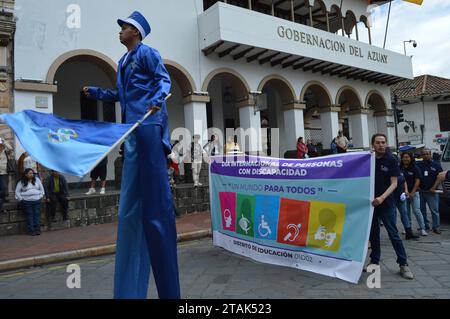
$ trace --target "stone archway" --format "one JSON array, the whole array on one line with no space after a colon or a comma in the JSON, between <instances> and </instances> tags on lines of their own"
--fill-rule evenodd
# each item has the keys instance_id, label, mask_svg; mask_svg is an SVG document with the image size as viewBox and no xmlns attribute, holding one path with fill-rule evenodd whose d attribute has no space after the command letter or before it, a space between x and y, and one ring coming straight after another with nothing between
<instances>
[{"instance_id":1,"label":"stone archway","mask_svg":"<svg viewBox=\"0 0 450 319\"><path fill-rule=\"evenodd\" d=\"M99 52L91 50L74 50L63 54L56 59L51 65L47 73L46 79L47 83L57 85L57 91L53 96L53 113L57 115L65 118L77 120L81 119L102 121L109 122L121 122L121 111L119 103L104 101L97 101L86 98L82 92L83 86L94 86L106 89L110 89L114 90L116 87L116 76L117 64L111 59L105 55ZM114 163L118 156L118 151L114 150L108 157L107 180L113 180L115 175ZM67 175L68 183L79 182L79 179ZM87 181L89 176L84 180Z\"/></svg>"},{"instance_id":2,"label":"stone archway","mask_svg":"<svg viewBox=\"0 0 450 319\"><path fill-rule=\"evenodd\" d=\"M369 129L369 135L371 136L376 133L381 132L385 133L388 132L388 128L386 126L386 122L389 121L389 117L391 114L392 110L388 109L388 105L384 97L380 92L376 90L371 90L367 95L365 101L365 106L369 113L368 119Z\"/></svg>"},{"instance_id":3,"label":"stone archway","mask_svg":"<svg viewBox=\"0 0 450 319\"><path fill-rule=\"evenodd\" d=\"M313 119L313 117L318 117L319 109L323 107L329 107L333 104L330 92L326 86L320 82L316 81L311 81L305 84L300 95L299 102L306 104L305 123L307 126Z\"/></svg>"},{"instance_id":4,"label":"stone archway","mask_svg":"<svg viewBox=\"0 0 450 319\"><path fill-rule=\"evenodd\" d=\"M205 79L202 86L202 91L207 91L210 85L213 80L219 77L229 80L230 84L234 84L237 90L236 93L236 99L239 100L248 99L249 97L250 87L244 77L234 70L229 68L221 68L211 72Z\"/></svg>"},{"instance_id":5,"label":"stone archway","mask_svg":"<svg viewBox=\"0 0 450 319\"><path fill-rule=\"evenodd\" d=\"M168 59L164 60L164 64L170 75L173 81L174 79L178 84L184 97L188 96L192 94L197 90L195 82L190 74L184 67L177 63Z\"/></svg>"},{"instance_id":6,"label":"stone archway","mask_svg":"<svg viewBox=\"0 0 450 319\"><path fill-rule=\"evenodd\" d=\"M296 137L304 135L303 111L296 101L296 96L294 88L288 80L281 76L277 75L269 75L262 80L258 87L258 91L262 92L262 99L265 105L261 111L262 141L262 148L265 155L278 157L282 157L285 152L295 148Z\"/></svg>"},{"instance_id":7,"label":"stone archway","mask_svg":"<svg viewBox=\"0 0 450 319\"><path fill-rule=\"evenodd\" d=\"M224 143L228 139L232 139L236 134L242 151L254 153L261 151L261 126L260 113L255 110L255 103L254 99L250 94L250 87L244 77L235 70L228 68L221 68L211 72L205 79L202 86L202 91L207 91L211 99L208 109L208 118L211 118L212 126L222 132L224 136ZM233 130L238 130L235 134Z\"/></svg>"},{"instance_id":8,"label":"stone archway","mask_svg":"<svg viewBox=\"0 0 450 319\"><path fill-rule=\"evenodd\" d=\"M105 71L111 82L115 83L116 81L117 63L110 58L104 54L93 50L82 49L80 50L75 50L67 52L58 57L52 64L47 72L46 83L51 84L55 84L55 77L58 70L63 64L74 59L81 61L91 62L96 64Z\"/></svg>"},{"instance_id":9,"label":"stone archway","mask_svg":"<svg viewBox=\"0 0 450 319\"><path fill-rule=\"evenodd\" d=\"M344 117L346 112L352 110L364 108L363 107L362 101L359 94L353 87L349 86L343 86L338 92L336 96L335 104L339 105L341 108L341 112L339 116Z\"/></svg>"},{"instance_id":10,"label":"stone archway","mask_svg":"<svg viewBox=\"0 0 450 319\"><path fill-rule=\"evenodd\" d=\"M179 128L190 127L185 121L186 116L184 106L192 101L193 93L197 91L195 82L189 72L182 66L176 62L169 60L163 60L164 64L170 76L172 84L171 91L172 96L167 100L167 108L169 119L169 128L170 133ZM174 140L179 140L179 137L173 136Z\"/></svg>"},{"instance_id":11,"label":"stone archway","mask_svg":"<svg viewBox=\"0 0 450 319\"><path fill-rule=\"evenodd\" d=\"M350 140L350 144L355 148L369 149L370 145L370 136L368 120L368 116L369 112L363 103L360 95L357 90L350 86L343 86L338 92L336 98L336 103L341 107L341 111L339 115L342 125L343 134Z\"/></svg>"},{"instance_id":12,"label":"stone archway","mask_svg":"<svg viewBox=\"0 0 450 319\"><path fill-rule=\"evenodd\" d=\"M377 113L385 112L387 109L387 104L385 99L382 94L378 91L377 90L373 90L368 93L364 104L366 108L371 109L372 109Z\"/></svg>"},{"instance_id":13,"label":"stone archway","mask_svg":"<svg viewBox=\"0 0 450 319\"><path fill-rule=\"evenodd\" d=\"M353 127L352 128L351 114L357 112L363 108L362 102L360 97L358 93L353 87L349 86L343 86L338 92L336 96L336 104L340 106L341 110L340 109L339 116L340 128L343 132L344 136L350 139L355 135L352 131Z\"/></svg>"},{"instance_id":14,"label":"stone archway","mask_svg":"<svg viewBox=\"0 0 450 319\"><path fill-rule=\"evenodd\" d=\"M333 105L333 101L330 93L327 87L319 81L311 81L305 84L300 95L300 103L304 103L306 109L304 118L306 139L310 139L317 143L319 150L328 149L332 139L337 132L338 128L337 108Z\"/></svg>"}]
</instances>

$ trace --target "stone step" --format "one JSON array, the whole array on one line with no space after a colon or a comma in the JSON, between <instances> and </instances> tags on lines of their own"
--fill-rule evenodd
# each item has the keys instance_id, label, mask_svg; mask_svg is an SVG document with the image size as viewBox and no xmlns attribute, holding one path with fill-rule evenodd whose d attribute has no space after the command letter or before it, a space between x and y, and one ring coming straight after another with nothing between
<instances>
[{"instance_id":1,"label":"stone step","mask_svg":"<svg viewBox=\"0 0 450 319\"><path fill-rule=\"evenodd\" d=\"M54 231L57 230L61 230L71 228L71 221L69 220L65 221L60 221L52 222L50 226L51 227L45 226L45 230L50 230ZM41 227L42 229L42 226Z\"/></svg>"}]
</instances>

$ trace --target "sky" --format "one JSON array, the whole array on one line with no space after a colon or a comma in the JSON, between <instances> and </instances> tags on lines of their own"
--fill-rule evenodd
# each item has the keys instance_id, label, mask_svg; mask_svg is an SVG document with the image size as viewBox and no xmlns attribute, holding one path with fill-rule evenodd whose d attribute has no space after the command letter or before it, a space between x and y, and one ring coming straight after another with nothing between
<instances>
[{"instance_id":1,"label":"sky","mask_svg":"<svg viewBox=\"0 0 450 319\"><path fill-rule=\"evenodd\" d=\"M407 55L413 56L413 67L415 76L427 74L450 78L450 0L424 0L423 6L420 6L399 0L395 0L392 4L391 15L386 45L386 49L398 52L404 54L404 50L403 41L412 39L417 41L417 47L414 49L412 44L406 42L406 49ZM372 18L372 36L373 44L377 46L383 47L385 29L389 4L373 9Z\"/></svg>"}]
</instances>

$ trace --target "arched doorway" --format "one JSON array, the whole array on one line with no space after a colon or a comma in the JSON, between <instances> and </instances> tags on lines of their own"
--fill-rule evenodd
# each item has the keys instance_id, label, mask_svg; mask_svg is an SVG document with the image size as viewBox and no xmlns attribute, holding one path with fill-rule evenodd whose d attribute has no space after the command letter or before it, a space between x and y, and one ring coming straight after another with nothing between
<instances>
[{"instance_id":1,"label":"arched doorway","mask_svg":"<svg viewBox=\"0 0 450 319\"><path fill-rule=\"evenodd\" d=\"M353 135L351 129L351 124L349 120L349 115L347 114L351 111L361 109L362 105L361 100L358 94L352 87L348 86L341 88L338 92L336 99L336 104L340 106L341 110L339 113L340 129L342 129L344 134L347 138L351 139Z\"/></svg>"},{"instance_id":2,"label":"arched doorway","mask_svg":"<svg viewBox=\"0 0 450 319\"><path fill-rule=\"evenodd\" d=\"M349 86L344 86L337 92L336 102L341 108L339 116L342 126L343 133L349 140L350 147L357 148L362 148L366 149L370 146L369 141L368 116L368 110L363 105L360 97L357 91L353 88Z\"/></svg>"},{"instance_id":3,"label":"arched doorway","mask_svg":"<svg viewBox=\"0 0 450 319\"><path fill-rule=\"evenodd\" d=\"M380 92L376 90L371 90L367 95L365 105L369 112L369 116L368 120L369 130L370 136L379 132L386 133L387 128L386 125L386 121L389 115L389 112L387 108L387 104L384 97Z\"/></svg>"},{"instance_id":4,"label":"arched doorway","mask_svg":"<svg viewBox=\"0 0 450 319\"><path fill-rule=\"evenodd\" d=\"M210 101L207 105L208 128L215 127L226 135L221 142L221 146L236 133L238 138L238 142L241 147L241 151L252 152L260 151L260 124L259 112L255 112L255 103L253 98L249 96L250 88L247 82L239 73L232 69L224 69L213 70L206 78L202 87L202 91L207 91L210 97ZM253 127L256 131L249 135L243 132Z\"/></svg>"},{"instance_id":5,"label":"arched doorway","mask_svg":"<svg viewBox=\"0 0 450 319\"><path fill-rule=\"evenodd\" d=\"M196 90L196 86L192 77L186 69L177 63L169 60L164 60L165 66L170 76L172 85L171 90L172 95L167 102L167 106L169 121L169 129L172 133L175 129L185 127L185 116L184 111L185 99L193 94Z\"/></svg>"},{"instance_id":6,"label":"arched doorway","mask_svg":"<svg viewBox=\"0 0 450 319\"><path fill-rule=\"evenodd\" d=\"M82 93L83 86L94 86L109 89L115 89L116 85L116 75L117 65L108 57L98 52L90 50L75 50L67 53L57 58L50 68L47 77L47 83L54 83L58 85L58 91L53 98L53 113L59 116L71 119L85 119L116 122L120 122L120 108L116 107L115 103L107 102L99 102L86 99Z\"/></svg>"},{"instance_id":7,"label":"arched doorway","mask_svg":"<svg viewBox=\"0 0 450 319\"><path fill-rule=\"evenodd\" d=\"M302 90L300 97L300 101L303 101L306 106L304 121L305 125L305 141L310 140L318 145L318 150L328 149L332 139L337 132L337 128L338 124L336 115L331 116L332 106L332 101L331 96L327 88L322 83L315 81L307 82Z\"/></svg>"},{"instance_id":8,"label":"arched doorway","mask_svg":"<svg viewBox=\"0 0 450 319\"><path fill-rule=\"evenodd\" d=\"M263 79L258 88L258 91L262 92L261 105L261 111L262 143L262 151L265 155L278 157L282 157L285 152L291 149L295 149L295 143L297 136L289 136L294 133L290 130L286 131L285 122L291 120L287 116L286 112L290 111L290 106L295 104L296 100L295 96L295 91L292 86L287 80L280 76L272 75ZM301 120L303 121L303 115Z\"/></svg>"},{"instance_id":9,"label":"arched doorway","mask_svg":"<svg viewBox=\"0 0 450 319\"><path fill-rule=\"evenodd\" d=\"M119 103L103 101L97 101L86 98L82 92L83 86L93 86L108 89L115 89L116 85L116 75L117 65L108 57L98 52L91 50L75 50L64 54L55 60L48 71L47 78L47 83L52 83L57 84L58 90L53 97L53 113L64 118L77 120L81 119L114 122L121 122L121 111ZM114 180L115 176L114 171L114 163L118 156L118 150L114 150L108 157L108 169L107 180ZM68 176L68 183L79 182L79 178ZM86 176L84 181L88 181L90 176Z\"/></svg>"}]
</instances>

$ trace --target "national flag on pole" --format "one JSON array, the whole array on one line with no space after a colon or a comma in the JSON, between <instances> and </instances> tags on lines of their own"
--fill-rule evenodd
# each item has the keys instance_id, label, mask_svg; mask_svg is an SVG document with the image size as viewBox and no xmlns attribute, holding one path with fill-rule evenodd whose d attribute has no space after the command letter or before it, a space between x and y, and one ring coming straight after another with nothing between
<instances>
[{"instance_id":1,"label":"national flag on pole","mask_svg":"<svg viewBox=\"0 0 450 319\"><path fill-rule=\"evenodd\" d=\"M0 114L0 120L8 125L14 132L27 153L35 160L44 166L62 173L83 177L88 173L114 148L120 144L121 140L128 131L132 129L133 124L121 124L82 120L67 120L51 114L47 114L28 110L12 114Z\"/></svg>"}]
</instances>

